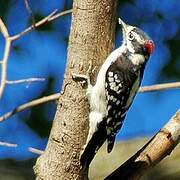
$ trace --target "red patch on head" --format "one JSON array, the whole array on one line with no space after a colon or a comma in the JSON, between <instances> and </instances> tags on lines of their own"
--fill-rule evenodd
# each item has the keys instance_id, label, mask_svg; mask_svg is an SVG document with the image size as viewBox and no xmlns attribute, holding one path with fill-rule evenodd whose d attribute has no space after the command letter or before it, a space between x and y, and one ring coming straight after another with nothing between
<instances>
[{"instance_id":1,"label":"red patch on head","mask_svg":"<svg viewBox=\"0 0 180 180\"><path fill-rule=\"evenodd\" d=\"M152 54L155 47L154 42L151 40L149 40L145 42L144 47L149 55Z\"/></svg>"}]
</instances>

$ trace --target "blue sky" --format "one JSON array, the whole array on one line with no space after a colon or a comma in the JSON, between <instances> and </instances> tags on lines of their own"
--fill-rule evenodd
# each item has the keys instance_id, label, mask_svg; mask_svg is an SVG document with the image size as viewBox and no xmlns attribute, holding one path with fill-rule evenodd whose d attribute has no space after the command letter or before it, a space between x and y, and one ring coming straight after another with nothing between
<instances>
[{"instance_id":1,"label":"blue sky","mask_svg":"<svg viewBox=\"0 0 180 180\"><path fill-rule=\"evenodd\" d=\"M50 32L42 31L34 31L14 42L12 46L20 47L20 51L15 51L12 49L9 59L8 66L8 79L13 80L34 77L42 77L48 79L48 77L53 77L54 81L52 93L59 92L63 79L66 61L67 47L67 42L71 20L71 16L67 15L56 20L52 25L55 30ZM148 1L140 0L136 0L134 4L126 3L118 8L118 15L127 23L140 27L149 34L154 41L156 46L155 51L147 65L143 81L143 85L149 85L162 82L176 81L178 79L174 79L161 76L161 70L171 59L171 53L167 45L166 41L177 37L179 42L180 11L178 11L180 4L177 0L168 0L164 1L158 0L152 0ZM127 139L140 136L151 135L161 128L173 114L179 109L180 90L170 90L168 91L162 91L151 93L146 93L138 94L132 106L129 111L122 129L118 135L117 139ZM0 141L5 141L18 144L18 148L12 148L0 147L0 158L9 158L24 159L36 156L26 150L30 146L35 148L44 149L48 138L42 138L27 125L22 119L29 116L31 109L24 112L17 114L0 124ZM7 85L3 96L0 102L0 115L19 105L36 98L42 93L47 86L47 81L28 84L11 85ZM24 7L23 3L19 1L11 6L5 19L9 31L12 35L21 31L27 26L28 20L28 14ZM40 13L43 15L47 15L55 9L63 11L64 7L71 8L71 1L66 1L48 0L44 1L32 1L32 9L34 13ZM44 113L49 121L52 121L55 110L55 106L47 105L46 108L52 111ZM115 44L117 48L121 43L121 32L118 30ZM0 57L2 57L4 42L0 35ZM161 14L162 18L157 15Z\"/></svg>"}]
</instances>

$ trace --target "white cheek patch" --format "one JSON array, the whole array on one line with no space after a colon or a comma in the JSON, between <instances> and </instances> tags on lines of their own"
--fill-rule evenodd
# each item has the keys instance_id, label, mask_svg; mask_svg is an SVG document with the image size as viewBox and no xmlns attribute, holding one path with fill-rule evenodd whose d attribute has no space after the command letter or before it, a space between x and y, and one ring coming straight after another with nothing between
<instances>
[{"instance_id":1,"label":"white cheek patch","mask_svg":"<svg viewBox=\"0 0 180 180\"><path fill-rule=\"evenodd\" d=\"M131 41L127 41L127 49L132 53L136 52L135 51L131 43Z\"/></svg>"},{"instance_id":2,"label":"white cheek patch","mask_svg":"<svg viewBox=\"0 0 180 180\"><path fill-rule=\"evenodd\" d=\"M134 54L129 57L133 64L136 65L140 65L144 63L145 59L146 58L142 55L138 54Z\"/></svg>"},{"instance_id":3,"label":"white cheek patch","mask_svg":"<svg viewBox=\"0 0 180 180\"><path fill-rule=\"evenodd\" d=\"M141 37L140 39L140 35L139 37L136 33L135 36L135 40L136 38L137 42L141 44L142 42Z\"/></svg>"}]
</instances>

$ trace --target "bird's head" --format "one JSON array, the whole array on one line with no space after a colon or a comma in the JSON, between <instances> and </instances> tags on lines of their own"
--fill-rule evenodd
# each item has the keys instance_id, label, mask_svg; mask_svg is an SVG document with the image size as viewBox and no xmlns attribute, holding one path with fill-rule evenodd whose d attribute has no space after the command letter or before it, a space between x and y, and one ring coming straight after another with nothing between
<instances>
[{"instance_id":1,"label":"bird's head","mask_svg":"<svg viewBox=\"0 0 180 180\"><path fill-rule=\"evenodd\" d=\"M123 44L127 47L128 51L132 53L144 55L147 60L152 53L154 49L154 45L153 41L149 38L149 36L145 34L142 30L136 27L129 25L125 23L119 18L119 23L122 27L123 37Z\"/></svg>"}]
</instances>

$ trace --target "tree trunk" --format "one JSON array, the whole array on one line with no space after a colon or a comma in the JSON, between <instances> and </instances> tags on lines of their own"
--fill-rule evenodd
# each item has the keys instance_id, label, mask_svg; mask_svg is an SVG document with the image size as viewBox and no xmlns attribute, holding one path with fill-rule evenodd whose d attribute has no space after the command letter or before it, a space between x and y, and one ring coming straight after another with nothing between
<instances>
[{"instance_id":1,"label":"tree trunk","mask_svg":"<svg viewBox=\"0 0 180 180\"><path fill-rule=\"evenodd\" d=\"M63 87L65 91L59 100L57 110L46 149L44 153L38 159L34 168L37 179L68 179L66 180L75 179L84 179L84 174L80 171L79 156L82 147L85 143L88 131L88 120L89 108L87 100L85 97L85 89L82 88L80 84L73 81L72 78L72 73L86 74L86 72L91 62L92 62L93 68L95 67L95 72L93 75L93 79L95 79L100 66L112 49L114 40L116 19L115 19L117 0L74 0L73 7L72 22L69 42L67 64Z\"/></svg>"}]
</instances>

